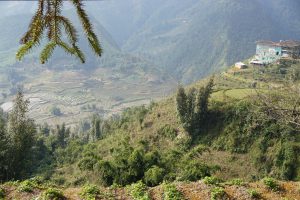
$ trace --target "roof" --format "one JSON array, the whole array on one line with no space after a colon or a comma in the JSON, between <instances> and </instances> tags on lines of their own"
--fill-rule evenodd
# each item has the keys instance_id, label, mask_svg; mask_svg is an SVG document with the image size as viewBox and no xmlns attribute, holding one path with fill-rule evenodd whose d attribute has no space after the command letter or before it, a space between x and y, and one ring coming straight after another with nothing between
<instances>
[{"instance_id":1,"label":"roof","mask_svg":"<svg viewBox=\"0 0 300 200\"><path fill-rule=\"evenodd\" d=\"M234 64L236 65L245 66L247 65L241 62L237 62L237 63Z\"/></svg>"},{"instance_id":2,"label":"roof","mask_svg":"<svg viewBox=\"0 0 300 200\"><path fill-rule=\"evenodd\" d=\"M300 41L291 40L287 40L285 41L276 42L270 41L257 41L256 44L263 45L271 46L282 47L297 47L299 46L300 48Z\"/></svg>"}]
</instances>

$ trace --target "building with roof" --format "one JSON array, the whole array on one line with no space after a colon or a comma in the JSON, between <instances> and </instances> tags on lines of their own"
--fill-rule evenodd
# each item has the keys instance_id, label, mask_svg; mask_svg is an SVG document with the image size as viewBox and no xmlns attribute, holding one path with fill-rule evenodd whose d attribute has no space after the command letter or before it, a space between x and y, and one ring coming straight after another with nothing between
<instances>
[{"instance_id":1,"label":"building with roof","mask_svg":"<svg viewBox=\"0 0 300 200\"><path fill-rule=\"evenodd\" d=\"M235 67L239 69L246 69L247 67L247 65L241 62L237 62L236 64L235 62Z\"/></svg>"},{"instance_id":2,"label":"building with roof","mask_svg":"<svg viewBox=\"0 0 300 200\"><path fill-rule=\"evenodd\" d=\"M300 41L295 41L290 40L286 41L275 42L271 41L260 41L256 42L257 46L256 49L256 54L255 59L254 59L249 63L254 64L263 65L272 63L282 58L292 58L296 59L300 58Z\"/></svg>"}]
</instances>

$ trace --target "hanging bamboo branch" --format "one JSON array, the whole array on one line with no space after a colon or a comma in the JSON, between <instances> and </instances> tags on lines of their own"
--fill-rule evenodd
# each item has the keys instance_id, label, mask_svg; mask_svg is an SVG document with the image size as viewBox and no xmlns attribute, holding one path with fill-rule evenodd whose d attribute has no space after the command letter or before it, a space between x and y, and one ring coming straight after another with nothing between
<instances>
[{"instance_id":1,"label":"hanging bamboo branch","mask_svg":"<svg viewBox=\"0 0 300 200\"><path fill-rule=\"evenodd\" d=\"M47 31L47 37L48 43L43 49L40 55L40 62L43 64L48 61L56 47L60 47L67 53L71 55L76 56L83 64L85 61L85 57L83 53L77 45L78 41L78 36L77 31L74 26L68 18L62 16L61 12L63 5L63 0L39 0L38 4L38 8L30 23L27 31L21 39L20 42L22 45L16 53L16 57L19 61L35 47L39 46L42 39L45 31ZM97 56L102 56L102 49L99 41L95 33L94 33L92 25L83 7L82 0L70 0L74 6L83 27L84 32L91 47ZM62 28L67 37L68 41L62 41Z\"/></svg>"}]
</instances>

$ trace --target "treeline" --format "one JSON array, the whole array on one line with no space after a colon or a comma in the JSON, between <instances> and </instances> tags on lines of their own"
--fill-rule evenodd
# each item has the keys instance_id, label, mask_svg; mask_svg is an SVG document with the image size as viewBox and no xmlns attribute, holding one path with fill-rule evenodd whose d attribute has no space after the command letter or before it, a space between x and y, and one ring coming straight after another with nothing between
<instances>
[{"instance_id":1,"label":"treeline","mask_svg":"<svg viewBox=\"0 0 300 200\"><path fill-rule=\"evenodd\" d=\"M20 90L14 99L13 108L9 113L5 113L0 109L0 181L15 180L23 179L42 172L49 173L56 167L56 153L67 147L70 141L77 138L81 138L82 142L82 145L91 141L95 141L101 137L101 118L97 116L93 116L86 135L80 135L70 131L64 124L55 126L54 128L50 128L47 124L41 125L35 124L33 120L28 117L28 111L29 101L25 99L23 94Z\"/></svg>"},{"instance_id":2,"label":"treeline","mask_svg":"<svg viewBox=\"0 0 300 200\"><path fill-rule=\"evenodd\" d=\"M97 116L92 116L91 120L82 122L75 130L71 130L64 125L59 125L53 128L46 125L35 125L33 121L27 117L28 103L19 91L12 110L9 114L0 113L0 181L23 179L39 175L45 180L51 180L58 184L82 185L87 182L92 182L107 185L115 184L124 186L138 181L142 181L149 186L155 186L164 181L195 181L207 176L213 175L217 171L222 169L218 166L205 163L199 159L204 152L212 150L232 152L238 154L248 154L260 173L251 179L257 180L267 175L271 175L277 178L292 180L299 178L299 135L300 128L299 95L273 94L261 94L242 100L236 100L232 99L225 102L218 102L209 97L213 90L213 79L209 79L208 83L198 90L193 88L188 91L183 88L179 88L175 99L174 109L177 109L178 123L154 125L154 118L160 121L165 118L158 112L159 105L154 103L149 105L126 109L120 116L115 116L105 120ZM140 133L147 134L143 130L147 131L151 128L155 131L144 138ZM152 122L147 119L151 115ZM178 131L178 124L182 126ZM73 176L73 181L68 175ZM183 133L178 133L184 129ZM66 169L61 171L56 169Z\"/></svg>"}]
</instances>

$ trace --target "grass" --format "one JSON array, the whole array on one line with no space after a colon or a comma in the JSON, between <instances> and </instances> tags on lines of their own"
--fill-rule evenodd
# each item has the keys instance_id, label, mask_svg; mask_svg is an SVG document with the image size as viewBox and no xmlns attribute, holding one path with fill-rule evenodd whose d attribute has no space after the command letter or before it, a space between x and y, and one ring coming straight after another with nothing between
<instances>
[{"instance_id":1,"label":"grass","mask_svg":"<svg viewBox=\"0 0 300 200\"><path fill-rule=\"evenodd\" d=\"M253 189L248 189L247 192L251 198L255 199L259 199L260 197L259 191L258 193L257 190Z\"/></svg>"}]
</instances>

